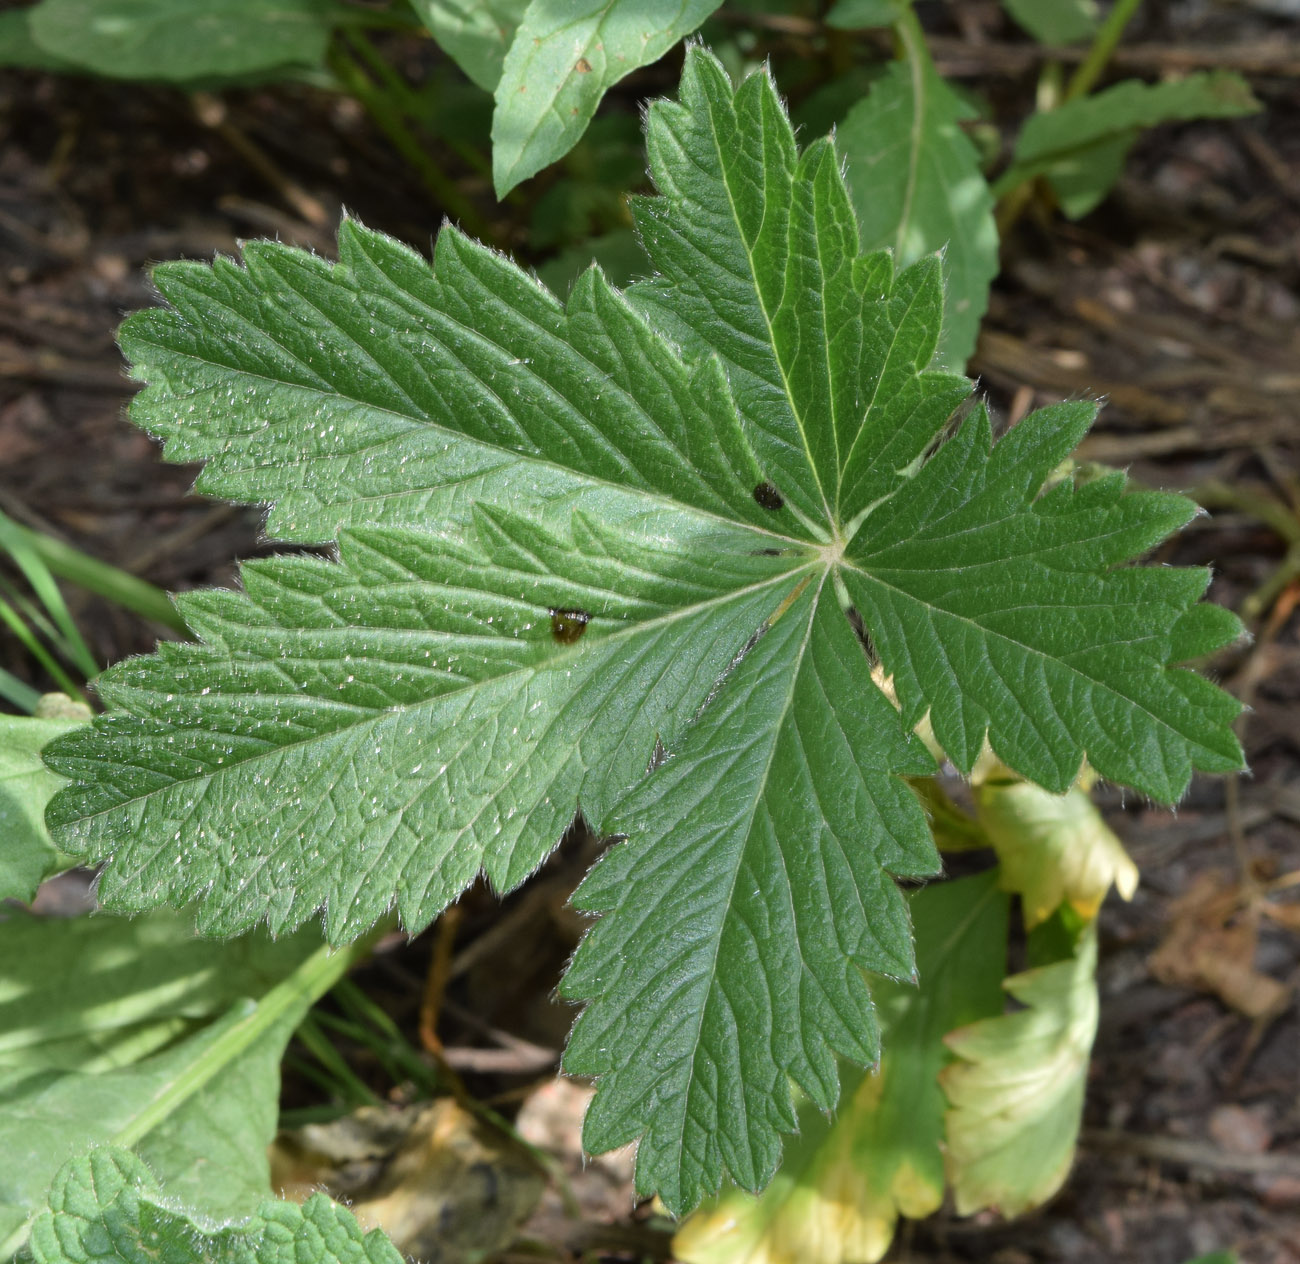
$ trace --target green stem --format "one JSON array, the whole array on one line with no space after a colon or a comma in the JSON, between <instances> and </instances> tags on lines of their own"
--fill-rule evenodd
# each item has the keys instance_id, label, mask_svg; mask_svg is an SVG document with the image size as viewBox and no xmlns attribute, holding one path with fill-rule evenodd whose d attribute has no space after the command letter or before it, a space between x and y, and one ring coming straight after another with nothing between
<instances>
[{"instance_id":1,"label":"green stem","mask_svg":"<svg viewBox=\"0 0 1300 1264\"><path fill-rule=\"evenodd\" d=\"M1141 0L1116 0L1102 25L1098 30L1084 59L1077 68L1066 87L1063 98L1066 102L1082 97L1091 91L1117 47L1125 29L1138 10Z\"/></svg>"},{"instance_id":2,"label":"green stem","mask_svg":"<svg viewBox=\"0 0 1300 1264\"><path fill-rule=\"evenodd\" d=\"M322 946L285 979L264 995L259 1003L245 1002L251 1009L212 1044L188 1071L176 1080L114 1138L112 1143L127 1148L133 1146L194 1095L218 1073L255 1044L259 1038L294 1010L304 1011L337 983L354 963L368 953L376 937L373 933L346 948L338 949Z\"/></svg>"},{"instance_id":3,"label":"green stem","mask_svg":"<svg viewBox=\"0 0 1300 1264\"><path fill-rule=\"evenodd\" d=\"M402 113L391 96L369 77L340 40L336 40L329 53L329 66L345 89L361 103L397 151L410 165L439 206L472 235L489 242L494 241L495 235L489 223L447 174L442 170L407 126Z\"/></svg>"},{"instance_id":4,"label":"green stem","mask_svg":"<svg viewBox=\"0 0 1300 1264\"><path fill-rule=\"evenodd\" d=\"M165 592L151 584L48 535L28 529L0 512L0 531L11 531L30 547L51 573L186 636L191 634Z\"/></svg>"}]
</instances>

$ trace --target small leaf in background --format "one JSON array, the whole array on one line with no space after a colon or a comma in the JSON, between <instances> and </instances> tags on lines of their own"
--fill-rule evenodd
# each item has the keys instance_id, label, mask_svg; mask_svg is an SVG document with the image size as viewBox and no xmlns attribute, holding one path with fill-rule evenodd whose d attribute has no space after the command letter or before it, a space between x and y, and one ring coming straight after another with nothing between
<instances>
[{"instance_id":1,"label":"small leaf in background","mask_svg":"<svg viewBox=\"0 0 1300 1264\"><path fill-rule=\"evenodd\" d=\"M1076 785L1064 794L1054 794L1007 773L1006 769L995 769L973 789L978 821L999 857L1003 890L1021 894L1025 924L1030 930L1045 920L1065 901L1084 919L1094 918L1112 883L1124 899L1130 900L1138 884L1138 870L1113 832L1109 829L1084 788Z\"/></svg>"},{"instance_id":2,"label":"small leaf in background","mask_svg":"<svg viewBox=\"0 0 1300 1264\"><path fill-rule=\"evenodd\" d=\"M998 270L998 234L993 215L993 198L980 168L979 155L958 124L968 109L926 61L894 62L844 120L835 140L847 163L847 181L865 249L891 248L898 268L942 249L946 287L942 332L937 357L940 362L960 370L973 351L992 280Z\"/></svg>"},{"instance_id":3,"label":"small leaf in background","mask_svg":"<svg viewBox=\"0 0 1300 1264\"><path fill-rule=\"evenodd\" d=\"M90 711L83 706L80 718L47 718L0 715L0 900L14 899L27 903L33 899L40 882L71 863L52 845L45 823L44 810L51 797L67 780L47 770L40 756L41 749L54 738L90 722Z\"/></svg>"},{"instance_id":4,"label":"small leaf in background","mask_svg":"<svg viewBox=\"0 0 1300 1264\"><path fill-rule=\"evenodd\" d=\"M0 13L0 66L67 73L75 72L77 64L42 47L35 39L31 30L32 9L20 9Z\"/></svg>"},{"instance_id":5,"label":"small leaf in background","mask_svg":"<svg viewBox=\"0 0 1300 1264\"><path fill-rule=\"evenodd\" d=\"M412 5L439 45L461 68L474 83L491 93L500 81L504 59L528 5L528 0L411 0Z\"/></svg>"},{"instance_id":6,"label":"small leaf in background","mask_svg":"<svg viewBox=\"0 0 1300 1264\"><path fill-rule=\"evenodd\" d=\"M635 69L658 60L718 7L718 0L580 0L575 4L561 4L551 0L531 0L508 52L497 89L492 133L494 182L498 198L566 153L584 132L606 90Z\"/></svg>"},{"instance_id":7,"label":"small leaf in background","mask_svg":"<svg viewBox=\"0 0 1300 1264\"><path fill-rule=\"evenodd\" d=\"M1081 933L1074 957L1006 978L1003 988L1026 1008L977 1022L948 1034L946 1043L959 1059L940 1073L940 1082L952 1106L946 1115L947 1169L959 1215L993 1207L1009 1218L1041 1204L1061 1187L1071 1166L1080 1123L1090 1053L1098 1022L1095 925Z\"/></svg>"},{"instance_id":8,"label":"small leaf in background","mask_svg":"<svg viewBox=\"0 0 1300 1264\"><path fill-rule=\"evenodd\" d=\"M908 899L915 932L919 987L885 981L875 984L885 1050L877 1073L844 1065L841 1105L832 1118L805 1101L799 1108L799 1134L789 1145L774 1182L756 1198L734 1188L690 1216L673 1239L674 1256L687 1264L868 1264L881 1258L889 1247L898 1215L920 1218L942 1204L944 1188L942 1143L945 1100L936 1076L951 1057L942 1039L950 1029L1002 1011L1001 977L1007 934L1007 899L996 890L995 873L924 887Z\"/></svg>"},{"instance_id":9,"label":"small leaf in background","mask_svg":"<svg viewBox=\"0 0 1300 1264\"><path fill-rule=\"evenodd\" d=\"M179 81L236 77L292 66L311 67L322 62L340 5L333 0L43 0L30 11L31 34L40 48L98 74L116 78Z\"/></svg>"},{"instance_id":10,"label":"small leaf in background","mask_svg":"<svg viewBox=\"0 0 1300 1264\"><path fill-rule=\"evenodd\" d=\"M303 1205L267 1199L251 1217L236 1224L217 1224L178 1205L141 1160L125 1150L104 1147L68 1163L59 1173L49 1193L49 1209L41 1214L33 1227L31 1245L36 1264L83 1264L111 1260L118 1264L191 1264L220 1260L230 1264L403 1264L403 1258L379 1231L363 1232L350 1212L317 1193Z\"/></svg>"},{"instance_id":11,"label":"small leaf in background","mask_svg":"<svg viewBox=\"0 0 1300 1264\"><path fill-rule=\"evenodd\" d=\"M162 1175L174 1176L205 1212L228 1212L242 1199L247 1208L270 1192L266 1148L274 1131L282 1050L312 997L308 994L283 1006L278 1022L237 1056L212 1064L213 1053L256 1019L258 1003L320 947L315 927L274 943L262 932L228 944L199 940L186 917L161 909L132 921L103 916L48 920L20 913L0 922L0 958L6 965L0 988L0 1155L0 1243L20 1229L30 1210L40 1204L54 1174L70 1156L92 1144L113 1142L132 1130L191 1076L196 1098L180 1093L145 1142ZM210 1065L216 1078L201 1076Z\"/></svg>"},{"instance_id":12,"label":"small leaf in background","mask_svg":"<svg viewBox=\"0 0 1300 1264\"><path fill-rule=\"evenodd\" d=\"M1096 0L1002 0L1003 8L1019 26L1039 42L1051 46L1060 46L1088 39L1096 30L1099 20Z\"/></svg>"},{"instance_id":13,"label":"small leaf in background","mask_svg":"<svg viewBox=\"0 0 1300 1264\"><path fill-rule=\"evenodd\" d=\"M1017 138L1012 164L993 186L999 196L1034 176L1046 176L1068 218L1078 218L1097 206L1118 178L1129 149L1143 129L1171 121L1249 115L1261 108L1243 77L1228 71L1197 72L1181 79L1151 85L1130 79L1090 96L1066 102L1054 109L1040 112L1027 119Z\"/></svg>"},{"instance_id":14,"label":"small leaf in background","mask_svg":"<svg viewBox=\"0 0 1300 1264\"><path fill-rule=\"evenodd\" d=\"M887 26L893 23L911 0L837 0L825 17L826 26L838 29L863 29Z\"/></svg>"}]
</instances>

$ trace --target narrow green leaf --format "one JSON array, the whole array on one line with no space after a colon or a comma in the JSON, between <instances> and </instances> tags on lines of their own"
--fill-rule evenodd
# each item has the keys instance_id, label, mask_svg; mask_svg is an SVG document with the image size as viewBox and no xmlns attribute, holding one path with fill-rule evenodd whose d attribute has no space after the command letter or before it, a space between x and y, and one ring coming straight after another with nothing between
<instances>
[{"instance_id":1,"label":"narrow green leaf","mask_svg":"<svg viewBox=\"0 0 1300 1264\"><path fill-rule=\"evenodd\" d=\"M732 1189L688 1218L674 1239L674 1255L687 1264L860 1264L881 1259L890 1245L898 1215L921 1218L941 1206L945 1185L942 1147L945 1101L936 1076L951 1057L942 1040L950 1029L1002 1012L1001 978L1006 949L1008 900L997 891L995 871L979 876L931 885L913 894L908 902L915 932L919 987L879 979L872 987L879 1009L885 1052L875 1073L845 1065L842 1104L832 1118L807 1101L798 1108L798 1137L791 1142L773 1181L757 1199Z\"/></svg>"},{"instance_id":2,"label":"narrow green leaf","mask_svg":"<svg viewBox=\"0 0 1300 1264\"><path fill-rule=\"evenodd\" d=\"M1011 166L997 181L993 190L1000 195L1029 179L1042 175L1050 181L1066 214L1075 219L1099 204L1117 177L1129 148L1142 129L1177 120L1242 116L1261 109L1245 80L1231 71L1197 72L1182 79L1151 85L1130 79L1093 95L1064 103L1055 109L1034 114L1025 123L1018 136Z\"/></svg>"},{"instance_id":3,"label":"narrow green leaf","mask_svg":"<svg viewBox=\"0 0 1300 1264\"><path fill-rule=\"evenodd\" d=\"M441 48L452 57L470 79L485 91L492 92L500 80L504 59L527 7L528 0L412 0L413 6Z\"/></svg>"},{"instance_id":4,"label":"narrow green leaf","mask_svg":"<svg viewBox=\"0 0 1300 1264\"><path fill-rule=\"evenodd\" d=\"M1072 1162L1080 1122L1090 1053L1098 1022L1095 925L1083 932L1075 957L1007 978L1003 987L1024 1009L979 1021L950 1034L946 1041L959 1060L941 1073L940 1080L952 1106L946 1117L948 1171L959 1215L994 1206L1009 1218L1044 1202L1062 1186Z\"/></svg>"},{"instance_id":5,"label":"narrow green leaf","mask_svg":"<svg viewBox=\"0 0 1300 1264\"><path fill-rule=\"evenodd\" d=\"M945 285L943 328L938 350L939 360L960 370L971 355L988 300L989 286L998 269L998 234L993 215L993 198L982 173L977 151L961 130L958 121L969 112L921 53L906 61L894 63L848 115L836 134L837 147L846 159L848 185L865 249L890 248L899 268L935 251L942 251Z\"/></svg>"},{"instance_id":6,"label":"narrow green leaf","mask_svg":"<svg viewBox=\"0 0 1300 1264\"><path fill-rule=\"evenodd\" d=\"M31 32L37 44L48 52L101 75L117 78L178 81L239 76L286 66L315 66L323 60L332 22L340 7L334 0L42 0L31 13Z\"/></svg>"},{"instance_id":7,"label":"narrow green leaf","mask_svg":"<svg viewBox=\"0 0 1300 1264\"><path fill-rule=\"evenodd\" d=\"M125 1264L401 1264L402 1257L378 1229L364 1234L351 1214L319 1193L303 1205L267 1199L254 1216L235 1224L216 1223L176 1203L139 1159L123 1150L101 1148L70 1162L60 1173L50 1193L49 1208L35 1223L31 1248L37 1264L87 1264L110 1259Z\"/></svg>"},{"instance_id":8,"label":"narrow green leaf","mask_svg":"<svg viewBox=\"0 0 1300 1264\"><path fill-rule=\"evenodd\" d=\"M52 842L44 820L45 806L64 780L46 769L39 752L51 740L84 724L85 720L0 716L0 841L0 898L31 902L42 880L67 864Z\"/></svg>"},{"instance_id":9,"label":"narrow green leaf","mask_svg":"<svg viewBox=\"0 0 1300 1264\"><path fill-rule=\"evenodd\" d=\"M1088 39L1095 32L1099 22L1096 0L1002 0L1003 7L1015 22L1036 40L1050 46L1060 46Z\"/></svg>"},{"instance_id":10,"label":"narrow green leaf","mask_svg":"<svg viewBox=\"0 0 1300 1264\"><path fill-rule=\"evenodd\" d=\"M498 198L568 152L584 132L606 90L634 70L658 60L718 7L718 0L578 0L575 4L552 0L531 0L508 52L497 88L492 130L494 182Z\"/></svg>"}]
</instances>

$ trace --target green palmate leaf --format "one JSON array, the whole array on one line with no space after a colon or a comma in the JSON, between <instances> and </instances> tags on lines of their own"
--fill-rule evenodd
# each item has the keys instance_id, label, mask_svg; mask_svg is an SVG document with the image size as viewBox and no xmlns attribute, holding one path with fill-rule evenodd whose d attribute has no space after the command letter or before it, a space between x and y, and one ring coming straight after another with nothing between
<instances>
[{"instance_id":1,"label":"green palmate leaf","mask_svg":"<svg viewBox=\"0 0 1300 1264\"><path fill-rule=\"evenodd\" d=\"M688 1219L674 1239L674 1255L688 1264L864 1264L881 1258L889 1247L898 1215L920 1218L941 1206L945 1181L942 1148L945 1100L935 1077L951 1056L941 1040L951 1028L1002 1012L1001 978L1007 931L1007 899L999 893L992 873L927 887L910 897L920 988L881 980L875 987L886 1051L875 1074L845 1066L842 1103L832 1119L809 1102L800 1105L798 1138L790 1143L774 1182L757 1198L732 1189Z\"/></svg>"},{"instance_id":2,"label":"green palmate leaf","mask_svg":"<svg viewBox=\"0 0 1300 1264\"><path fill-rule=\"evenodd\" d=\"M985 739L1014 770L1063 790L1087 753L1098 770L1164 799L1177 796L1193 768L1239 768L1232 701L1175 664L1231 639L1238 625L1198 607L1204 572L1123 568L1194 511L1181 497L1126 492L1121 477L1037 493L1089 424L1091 405L1036 413L994 447L982 409L940 442L970 383L931 368L943 304L936 258L896 273L887 251L864 254L834 147L821 140L801 154L770 80L755 74L735 92L710 54L690 49L679 103L651 109L649 151L659 194L636 209L655 277L621 295L592 269L562 304L516 266L445 229L430 264L385 238L346 223L337 266L275 244L249 246L244 263L164 265L155 277L171 307L131 318L121 340L147 387L132 410L178 460L205 460L204 491L269 504L272 533L306 543L338 539L336 560L290 556L246 565L242 592L188 593L180 611L200 640L110 669L99 686L111 713L46 751L52 769L75 780L49 807L57 843L105 864L100 897L122 909L197 899L204 930L289 929L322 910L332 940L354 938L394 905L410 930L424 926L482 870L503 890L525 879L580 810L599 833L628 835L583 888L584 905L609 912L578 955L566 992L595 1000L576 1031L570 1065L604 1076L587 1128L593 1148L642 1136L639 1182L685 1210L727 1171L752 1186L769 1176L794 1115L787 1077L823 1107L836 1098L835 1054L870 1062L878 1045L864 968L907 978L914 968L905 906L888 875L929 873L938 865L921 809L903 778L934 767L910 729L927 710L953 761L969 770ZM898 690L902 715L881 694L844 606L852 601Z\"/></svg>"},{"instance_id":3,"label":"green palmate leaf","mask_svg":"<svg viewBox=\"0 0 1300 1264\"><path fill-rule=\"evenodd\" d=\"M948 1035L947 1043L959 1060L941 1073L940 1080L952 1106L946 1117L948 1173L960 1215L993 1206L1009 1217L1041 1204L1060 1188L1071 1165L1081 1117L1089 1057L1098 1022L1095 926L1087 927L1073 957L1008 978L1003 986L1025 1009L979 1021Z\"/></svg>"},{"instance_id":4,"label":"green palmate leaf","mask_svg":"<svg viewBox=\"0 0 1300 1264\"><path fill-rule=\"evenodd\" d=\"M71 1162L61 1171L49 1195L49 1209L38 1218L32 1234L32 1252L37 1264L89 1264L93 1261L114 1261L123 1264L401 1264L402 1257L378 1229L364 1234L351 1213L317 1193L303 1205L267 1199L253 1216L232 1225L213 1222L177 1202L158 1182L145 1164L127 1151L103 1147Z\"/></svg>"},{"instance_id":5,"label":"green palmate leaf","mask_svg":"<svg viewBox=\"0 0 1300 1264\"><path fill-rule=\"evenodd\" d=\"M1243 78L1233 72L1219 71L1190 74L1185 79L1150 85L1130 79L1091 96L1066 102L1054 110L1039 112L1027 120L1017 139L1012 164L993 187L998 195L1040 174L1049 180L1066 214L1075 219L1097 206L1118 177L1129 149L1143 128L1178 120L1247 115L1261 108Z\"/></svg>"},{"instance_id":6,"label":"green palmate leaf","mask_svg":"<svg viewBox=\"0 0 1300 1264\"><path fill-rule=\"evenodd\" d=\"M412 0L414 8L441 48L451 56L473 82L488 92L494 91L501 76L503 62L528 5L528 0Z\"/></svg>"},{"instance_id":7,"label":"green palmate leaf","mask_svg":"<svg viewBox=\"0 0 1300 1264\"><path fill-rule=\"evenodd\" d=\"M44 819L45 806L64 780L50 772L41 761L40 750L54 738L83 724L89 719L88 711L84 720L7 716L0 716L0 899L32 900L41 881L67 864L50 840Z\"/></svg>"},{"instance_id":8,"label":"green palmate leaf","mask_svg":"<svg viewBox=\"0 0 1300 1264\"><path fill-rule=\"evenodd\" d=\"M496 104L492 128L494 182L498 198L563 155L579 140L607 89L634 70L659 59L718 7L718 0L580 0L576 3L560 3L555 0L530 0L506 57L495 94Z\"/></svg>"},{"instance_id":9,"label":"green palmate leaf","mask_svg":"<svg viewBox=\"0 0 1300 1264\"><path fill-rule=\"evenodd\" d=\"M945 302L939 359L960 369L972 353L988 300L989 286L998 269L998 234L993 215L993 198L981 171L978 153L958 125L969 111L938 75L923 50L916 49L907 61L895 63L848 114L836 135L837 146L846 159L849 190L866 248L890 247L900 267L935 251L944 251Z\"/></svg>"},{"instance_id":10,"label":"green palmate leaf","mask_svg":"<svg viewBox=\"0 0 1300 1264\"><path fill-rule=\"evenodd\" d=\"M246 75L289 66L313 66L323 61L332 23L341 8L335 0L42 0L31 12L31 34L41 48L80 67L111 77L181 81Z\"/></svg>"},{"instance_id":11,"label":"green palmate leaf","mask_svg":"<svg viewBox=\"0 0 1300 1264\"><path fill-rule=\"evenodd\" d=\"M1089 38L1095 31L1099 21L1096 0L1002 0L1003 7L1017 24L1041 43L1054 46L1064 45Z\"/></svg>"},{"instance_id":12,"label":"green palmate leaf","mask_svg":"<svg viewBox=\"0 0 1300 1264\"><path fill-rule=\"evenodd\" d=\"M6 965L0 988L0 1218L0 1259L22 1240L24 1225L64 1161L92 1144L139 1141L159 1172L209 1215L245 1214L270 1192L266 1149L274 1130L278 1104L278 1064L290 1034L315 996L338 976L346 957L331 959L320 950L319 932L308 930L274 944L262 933L229 944L197 940L186 918L159 911L132 921L98 916L68 920L14 916L0 923L0 958Z\"/></svg>"}]
</instances>

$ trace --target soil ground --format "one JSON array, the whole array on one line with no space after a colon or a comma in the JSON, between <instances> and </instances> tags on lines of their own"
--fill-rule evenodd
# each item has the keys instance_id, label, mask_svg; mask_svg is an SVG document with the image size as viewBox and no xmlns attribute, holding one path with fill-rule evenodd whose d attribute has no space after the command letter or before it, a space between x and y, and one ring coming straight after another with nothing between
<instances>
[{"instance_id":1,"label":"soil ground","mask_svg":"<svg viewBox=\"0 0 1300 1264\"><path fill-rule=\"evenodd\" d=\"M1142 885L1130 905L1110 900L1101 916L1103 1009L1079 1158L1066 1189L1044 1209L1013 1223L943 1214L900 1232L891 1260L1176 1264L1202 1252L1232 1248L1246 1264L1300 1262L1300 904L1300 567L1300 112L1300 31L1273 6L1154 3L1119 58L1119 68L1148 77L1198 66L1242 69L1267 110L1253 119L1164 127L1137 145L1116 194L1080 224L1031 212L1012 231L973 372L1002 418L1071 395L1109 398L1085 454L1153 486L1194 492L1210 509L1159 560L1213 566L1212 597L1249 615L1255 641L1224 655L1212 670L1252 707L1242 726L1253 775L1238 782L1201 779L1175 814L1101 790L1109 819L1142 868ZM233 560L266 552L256 512L190 496L195 469L160 464L154 443L122 419L130 393L112 339L121 314L151 302L144 270L151 261L236 252L238 238L271 235L328 253L342 203L371 226L424 246L442 221L441 211L355 103L304 87L262 87L195 102L172 89L6 72L0 91L0 509L171 590L234 582ZM503 903L477 889L461 904L456 925L385 953L366 982L407 1031L416 1031L431 952L448 980L437 1029L446 1059L473 1092L511 1110L550 1078L572 1014L551 996L578 927L564 905L592 843L574 838L533 885ZM940 67L993 100L1008 123L1030 107L1037 54L982 3L930 15ZM571 1258L586 1247L598 1258L667 1257L664 1230L613 1169L579 1189L583 1216L539 1218L530 1230ZM101 663L149 649L160 630L73 591L71 605ZM507 243L519 243L527 209L495 207L482 176L451 163L455 179ZM677 67L668 63L637 76L611 97L607 110L630 112L642 95L671 91ZM20 647L0 637L0 665L42 684ZM310 1088L289 1078L286 1105L309 1104Z\"/></svg>"}]
</instances>

